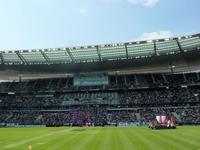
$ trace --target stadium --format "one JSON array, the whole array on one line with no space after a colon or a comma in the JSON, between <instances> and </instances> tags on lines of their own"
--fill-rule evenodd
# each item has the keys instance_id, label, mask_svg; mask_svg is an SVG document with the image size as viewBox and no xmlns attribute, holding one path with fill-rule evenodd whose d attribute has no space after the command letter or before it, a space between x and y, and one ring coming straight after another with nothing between
<instances>
[{"instance_id":1,"label":"stadium","mask_svg":"<svg viewBox=\"0 0 200 150\"><path fill-rule=\"evenodd\" d=\"M45 149L88 149L97 149L100 144L101 148L105 146L109 149L153 149L159 149L164 145L168 149L198 149L200 137L199 133L200 115L200 74L197 69L200 68L200 34L172 38L112 44L65 48L25 50L5 51L1 51L1 79L5 81L0 84L1 95L0 98L0 120L1 132L0 149L17 149L15 150L27 149L28 145L35 150ZM173 116L175 124L178 126L176 130L167 130L155 132L151 130L147 127L152 120L155 120L156 116ZM191 138L191 142L187 141Z\"/></svg>"},{"instance_id":2,"label":"stadium","mask_svg":"<svg viewBox=\"0 0 200 150\"><path fill-rule=\"evenodd\" d=\"M75 0L0 0L0 16L1 20L0 27L0 150L200 150L200 18L199 8L200 1L195 0Z\"/></svg>"}]
</instances>

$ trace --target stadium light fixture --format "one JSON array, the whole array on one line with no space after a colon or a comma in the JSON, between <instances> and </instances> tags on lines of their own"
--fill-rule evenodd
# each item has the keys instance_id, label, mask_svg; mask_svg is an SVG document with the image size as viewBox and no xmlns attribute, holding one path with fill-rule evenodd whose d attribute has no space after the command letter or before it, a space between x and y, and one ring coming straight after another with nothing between
<instances>
[{"instance_id":1,"label":"stadium light fixture","mask_svg":"<svg viewBox=\"0 0 200 150\"><path fill-rule=\"evenodd\" d=\"M175 68L177 66L173 65L172 64L171 68Z\"/></svg>"},{"instance_id":2,"label":"stadium light fixture","mask_svg":"<svg viewBox=\"0 0 200 150\"><path fill-rule=\"evenodd\" d=\"M187 88L187 85L181 85L181 88Z\"/></svg>"},{"instance_id":3,"label":"stadium light fixture","mask_svg":"<svg viewBox=\"0 0 200 150\"><path fill-rule=\"evenodd\" d=\"M117 70L116 73L119 73L121 71Z\"/></svg>"},{"instance_id":4,"label":"stadium light fixture","mask_svg":"<svg viewBox=\"0 0 200 150\"><path fill-rule=\"evenodd\" d=\"M8 95L15 95L15 92L8 92Z\"/></svg>"}]
</instances>

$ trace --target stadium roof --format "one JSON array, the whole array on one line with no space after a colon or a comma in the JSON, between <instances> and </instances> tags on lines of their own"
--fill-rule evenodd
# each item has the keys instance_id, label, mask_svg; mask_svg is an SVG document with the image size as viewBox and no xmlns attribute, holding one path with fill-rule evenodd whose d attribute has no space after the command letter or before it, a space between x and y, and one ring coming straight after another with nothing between
<instances>
[{"instance_id":1,"label":"stadium roof","mask_svg":"<svg viewBox=\"0 0 200 150\"><path fill-rule=\"evenodd\" d=\"M0 78L6 77L12 74L16 76L16 74L24 74L25 72L31 74L35 73L36 75L40 73L55 74L61 74L83 72L97 71L101 71L112 72L118 70L121 72L143 73L150 72L170 72L169 65L174 65L177 67L173 70L176 72L184 72L196 70L199 70L200 66L200 34L196 34L192 35L172 38L162 39L147 41L141 41L111 44L89 46L73 47L60 48L38 49L26 50L0 51Z\"/></svg>"},{"instance_id":2,"label":"stadium roof","mask_svg":"<svg viewBox=\"0 0 200 150\"><path fill-rule=\"evenodd\" d=\"M200 48L200 34L193 35L174 38L160 39L159 40L145 41L129 42L123 43L109 44L101 45L87 46L59 48L37 49L25 50L1 51L0 54L1 61L0 64L3 65L23 65L46 64L59 64L76 63L93 62L97 62L111 60L122 60L127 59L147 57L164 55L173 54L184 52Z\"/></svg>"}]
</instances>

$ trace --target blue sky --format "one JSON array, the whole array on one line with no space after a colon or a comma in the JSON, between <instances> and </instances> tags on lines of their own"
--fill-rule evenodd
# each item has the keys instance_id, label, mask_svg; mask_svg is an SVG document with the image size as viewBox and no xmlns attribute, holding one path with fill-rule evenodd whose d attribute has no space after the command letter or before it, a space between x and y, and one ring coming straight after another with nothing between
<instances>
[{"instance_id":1,"label":"blue sky","mask_svg":"<svg viewBox=\"0 0 200 150\"><path fill-rule=\"evenodd\" d=\"M200 0L70 0L0 0L0 16L1 20L0 25L0 50L6 50L44 48L64 47L86 45L103 44L137 40L170 36L174 36L197 33L200 32L200 12L199 8L200 4Z\"/></svg>"}]
</instances>

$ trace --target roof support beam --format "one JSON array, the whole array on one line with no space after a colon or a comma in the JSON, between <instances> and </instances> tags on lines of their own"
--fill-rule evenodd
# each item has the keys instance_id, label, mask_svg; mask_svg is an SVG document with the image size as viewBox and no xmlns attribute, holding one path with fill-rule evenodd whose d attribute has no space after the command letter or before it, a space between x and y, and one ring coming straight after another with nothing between
<instances>
[{"instance_id":1,"label":"roof support beam","mask_svg":"<svg viewBox=\"0 0 200 150\"><path fill-rule=\"evenodd\" d=\"M99 48L99 46L95 46L97 50L98 58L99 56L99 61L101 61L101 54Z\"/></svg>"},{"instance_id":2,"label":"roof support beam","mask_svg":"<svg viewBox=\"0 0 200 150\"><path fill-rule=\"evenodd\" d=\"M4 58L1 51L0 56L1 60L1 64L5 65L4 64Z\"/></svg>"},{"instance_id":3,"label":"roof support beam","mask_svg":"<svg viewBox=\"0 0 200 150\"><path fill-rule=\"evenodd\" d=\"M177 38L176 40L177 44L181 53L183 53L184 52L181 46L179 41L178 40Z\"/></svg>"},{"instance_id":4,"label":"roof support beam","mask_svg":"<svg viewBox=\"0 0 200 150\"><path fill-rule=\"evenodd\" d=\"M123 44L125 45L126 56L127 60L129 58L128 54L127 43Z\"/></svg>"},{"instance_id":5,"label":"roof support beam","mask_svg":"<svg viewBox=\"0 0 200 150\"><path fill-rule=\"evenodd\" d=\"M15 52L25 66L26 63L27 65L28 63L24 57L22 56L20 52L17 51Z\"/></svg>"},{"instance_id":6,"label":"roof support beam","mask_svg":"<svg viewBox=\"0 0 200 150\"><path fill-rule=\"evenodd\" d=\"M40 51L41 53L45 60L46 60L47 64L51 63L50 62L49 58L48 57L45 53L45 51L44 53L41 49Z\"/></svg>"},{"instance_id":7,"label":"roof support beam","mask_svg":"<svg viewBox=\"0 0 200 150\"><path fill-rule=\"evenodd\" d=\"M71 53L69 48L66 48L66 51L70 58L72 62L74 62L74 58L72 54L73 53Z\"/></svg>"},{"instance_id":8,"label":"roof support beam","mask_svg":"<svg viewBox=\"0 0 200 150\"><path fill-rule=\"evenodd\" d=\"M157 53L157 50L156 41L153 41L154 44L154 48L155 56L159 55Z\"/></svg>"}]
</instances>

